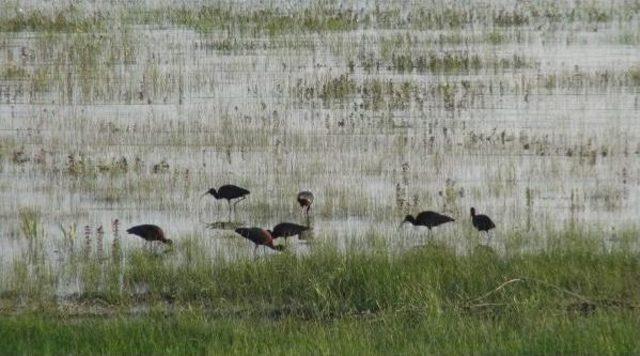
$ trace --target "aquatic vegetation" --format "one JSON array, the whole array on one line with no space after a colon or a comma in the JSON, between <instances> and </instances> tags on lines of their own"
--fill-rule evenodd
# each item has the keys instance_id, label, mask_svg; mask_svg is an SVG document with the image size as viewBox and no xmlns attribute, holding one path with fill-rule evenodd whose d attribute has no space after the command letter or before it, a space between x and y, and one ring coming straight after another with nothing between
<instances>
[{"instance_id":1,"label":"aquatic vegetation","mask_svg":"<svg viewBox=\"0 0 640 356\"><path fill-rule=\"evenodd\" d=\"M24 330L39 324L45 336L28 351L62 350L49 332L60 329L61 339L95 343L92 327L117 337L122 332L146 328L159 313L173 316L157 325L176 322L167 339L176 341L176 350L203 351L177 340L189 333L188 318L205 337L213 328L229 338L242 337L251 346L265 340L224 329L257 324L279 330L265 353L306 352L346 353L521 352L527 353L633 352L637 308L638 196L640 137L636 123L639 101L637 1L454 2L450 3L259 2L176 5L162 1L73 3L10 1L0 4L0 256L0 310L18 315L0 322ZM271 227L284 221L311 227L307 241L290 240L284 253L259 252L260 258L252 260L252 245L232 232L240 227ZM426 210L440 211L456 219L431 234L412 226L398 227L404 216ZM201 198L209 188L230 184L247 188L252 193L230 213L225 202ZM125 230L139 224L159 225L175 245L146 247ZM490 245L472 228L470 206L491 217L496 226ZM100 345L103 352L155 352L160 328L150 327L152 344ZM54 319L94 314L117 316L112 320L80 322L87 331L78 337L76 324ZM316 330L318 343L306 349L281 349L287 336L306 340ZM303 189L314 192L312 212L302 213L295 196ZM424 337L426 330L459 330L461 343L454 346L445 334ZM0 339L15 340L7 353L24 345L24 341L0 326ZM362 329L391 336L364 345ZM407 350L406 338L419 335L425 343ZM630 331L596 339L602 328ZM42 310L54 320L32 316L28 310ZM576 335L577 323L590 332ZM247 352L228 345L226 351Z\"/></svg>"}]
</instances>

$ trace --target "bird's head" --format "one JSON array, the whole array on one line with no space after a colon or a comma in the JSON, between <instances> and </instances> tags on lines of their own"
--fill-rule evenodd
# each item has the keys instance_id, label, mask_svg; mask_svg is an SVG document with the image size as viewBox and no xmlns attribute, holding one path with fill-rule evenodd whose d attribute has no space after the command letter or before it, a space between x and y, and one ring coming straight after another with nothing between
<instances>
[{"instance_id":1,"label":"bird's head","mask_svg":"<svg viewBox=\"0 0 640 356\"><path fill-rule=\"evenodd\" d=\"M171 246L172 244L173 246L173 241L170 239L165 239L163 242L166 244Z\"/></svg>"},{"instance_id":2,"label":"bird's head","mask_svg":"<svg viewBox=\"0 0 640 356\"><path fill-rule=\"evenodd\" d=\"M210 188L209 190L204 193L201 197L201 198L205 196L210 194L211 195L215 197L216 197L217 193L216 189L214 188Z\"/></svg>"},{"instance_id":3,"label":"bird's head","mask_svg":"<svg viewBox=\"0 0 640 356\"><path fill-rule=\"evenodd\" d=\"M406 215L404 219L401 223L401 225L408 222L409 223L413 223L415 222L415 218L411 215Z\"/></svg>"},{"instance_id":4,"label":"bird's head","mask_svg":"<svg viewBox=\"0 0 640 356\"><path fill-rule=\"evenodd\" d=\"M472 207L471 206L470 213L472 217L475 216L475 209L476 208Z\"/></svg>"}]
</instances>

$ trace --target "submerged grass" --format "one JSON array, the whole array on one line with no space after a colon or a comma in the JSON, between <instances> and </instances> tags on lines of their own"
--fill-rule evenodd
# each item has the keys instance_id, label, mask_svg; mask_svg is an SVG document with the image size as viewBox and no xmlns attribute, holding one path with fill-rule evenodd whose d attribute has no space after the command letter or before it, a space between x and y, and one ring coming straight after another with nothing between
<instances>
[{"instance_id":1,"label":"submerged grass","mask_svg":"<svg viewBox=\"0 0 640 356\"><path fill-rule=\"evenodd\" d=\"M54 32L84 32L103 31L106 27L103 17L92 15L83 14L76 8L72 6L65 8L61 8L49 13L39 10L30 11L26 12L16 6L13 10L9 6L5 5L0 8L5 13L0 16L0 31L5 32L33 31Z\"/></svg>"},{"instance_id":2,"label":"submerged grass","mask_svg":"<svg viewBox=\"0 0 640 356\"><path fill-rule=\"evenodd\" d=\"M442 6L438 3L413 6L409 15L404 14L405 10L398 6L382 7L378 6L367 11L342 6L338 8L322 4L307 7L303 6L273 7L250 9L228 5L178 6L147 8L123 5L98 8L94 12L80 11L78 7L70 6L48 13L37 8L25 12L15 3L8 3L0 8L4 13L0 18L0 31L15 32L25 30L59 32L87 32L93 30L104 30L106 26L105 20L119 21L129 24L142 24L183 26L201 32L219 30L260 33L275 35L300 32L325 32L346 31L372 27L385 29L411 28L416 30L439 29L460 29L481 24L491 27L513 27L557 23L604 23L616 20L628 20L638 13L640 6L635 2L625 2L614 7L605 6L591 2L560 6L553 2L544 2L514 7L482 4L472 5L455 1L451 6Z\"/></svg>"}]
</instances>

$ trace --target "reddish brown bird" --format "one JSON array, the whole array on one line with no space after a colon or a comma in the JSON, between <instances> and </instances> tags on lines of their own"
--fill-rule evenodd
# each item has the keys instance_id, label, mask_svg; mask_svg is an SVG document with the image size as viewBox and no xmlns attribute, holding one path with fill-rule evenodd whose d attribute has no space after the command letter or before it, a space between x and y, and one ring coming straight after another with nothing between
<instances>
[{"instance_id":1,"label":"reddish brown bird","mask_svg":"<svg viewBox=\"0 0 640 356\"><path fill-rule=\"evenodd\" d=\"M314 200L314 195L309 191L300 191L297 196L297 200L300 205L301 208L306 214L308 217L309 211Z\"/></svg>"},{"instance_id":2,"label":"reddish brown bird","mask_svg":"<svg viewBox=\"0 0 640 356\"><path fill-rule=\"evenodd\" d=\"M309 230L309 227L293 223L283 222L284 223L277 224L270 232L273 238L276 239L280 237L284 237L286 242L288 237L294 236L298 236L300 239L300 234L305 231Z\"/></svg>"},{"instance_id":3,"label":"reddish brown bird","mask_svg":"<svg viewBox=\"0 0 640 356\"><path fill-rule=\"evenodd\" d=\"M170 239L166 238L166 237L162 229L155 225L145 224L132 227L127 230L127 233L139 236L140 237L150 243L157 241L166 244L170 245L174 242Z\"/></svg>"},{"instance_id":4,"label":"reddish brown bird","mask_svg":"<svg viewBox=\"0 0 640 356\"><path fill-rule=\"evenodd\" d=\"M284 251L284 246L280 245L274 245L274 240L272 235L269 230L262 229L262 228L253 227L251 228L238 228L234 230L238 234L251 241L255 244L254 255L257 253L257 249L260 245L268 247L274 250L280 251Z\"/></svg>"}]
</instances>

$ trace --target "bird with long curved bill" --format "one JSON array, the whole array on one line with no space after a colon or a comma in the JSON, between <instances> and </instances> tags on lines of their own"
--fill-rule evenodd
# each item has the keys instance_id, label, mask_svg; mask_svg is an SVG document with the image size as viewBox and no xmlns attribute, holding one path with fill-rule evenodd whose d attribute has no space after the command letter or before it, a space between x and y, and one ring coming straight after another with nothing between
<instances>
[{"instance_id":1,"label":"bird with long curved bill","mask_svg":"<svg viewBox=\"0 0 640 356\"><path fill-rule=\"evenodd\" d=\"M278 251L282 251L286 248L282 245L275 245L273 237L270 231L261 228L255 227L250 228L238 228L233 230L238 234L254 243L255 244L254 251L254 257L256 257L257 250L259 246L268 247L271 249Z\"/></svg>"},{"instance_id":2,"label":"bird with long curved bill","mask_svg":"<svg viewBox=\"0 0 640 356\"><path fill-rule=\"evenodd\" d=\"M415 218L411 215L406 215L401 225L405 223L410 223L415 226L426 226L430 232L432 228L446 223L456 221L451 217L436 212L430 211L425 211L418 213Z\"/></svg>"},{"instance_id":3,"label":"bird with long curved bill","mask_svg":"<svg viewBox=\"0 0 640 356\"><path fill-rule=\"evenodd\" d=\"M491 234L488 232L496 227L494 223L488 216L480 214L476 214L475 208L472 207L470 210L470 214L472 218L472 223L475 228L481 233L484 231L486 233L488 242L491 243Z\"/></svg>"},{"instance_id":4,"label":"bird with long curved bill","mask_svg":"<svg viewBox=\"0 0 640 356\"><path fill-rule=\"evenodd\" d=\"M201 196L201 198L207 195L211 195L217 200L223 199L227 200L229 208L229 214L231 214L232 209L231 200L236 200L233 204L233 211L235 211L236 204L247 198L245 197L251 193L247 189L231 184L221 186L216 190L215 188L211 188Z\"/></svg>"},{"instance_id":5,"label":"bird with long curved bill","mask_svg":"<svg viewBox=\"0 0 640 356\"><path fill-rule=\"evenodd\" d=\"M172 240L167 238L163 230L159 226L155 225L147 224L139 225L128 228L127 233L138 236L146 241L148 246L154 242L160 242L164 244L170 245L174 244Z\"/></svg>"}]
</instances>

